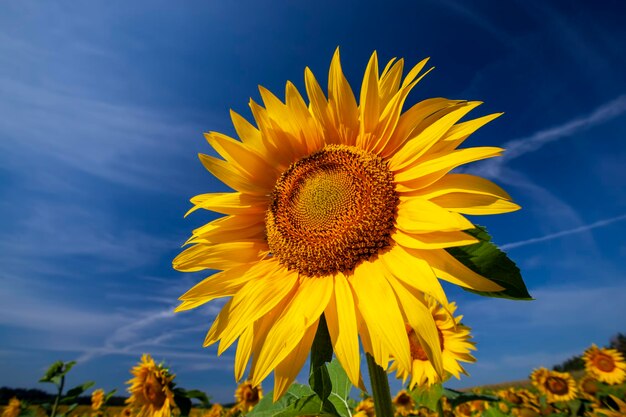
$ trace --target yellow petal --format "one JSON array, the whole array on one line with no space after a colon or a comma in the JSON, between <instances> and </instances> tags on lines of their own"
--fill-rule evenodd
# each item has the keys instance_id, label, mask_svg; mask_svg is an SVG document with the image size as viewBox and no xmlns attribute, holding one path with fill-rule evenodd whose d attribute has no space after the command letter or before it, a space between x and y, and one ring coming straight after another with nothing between
<instances>
[{"instance_id":1,"label":"yellow petal","mask_svg":"<svg viewBox=\"0 0 626 417\"><path fill-rule=\"evenodd\" d=\"M254 152L244 144L218 132L205 133L205 138L212 147L230 164L237 168L238 171L244 173L255 180L255 185L271 189L280 173L275 166L268 163L266 159Z\"/></svg>"},{"instance_id":2,"label":"yellow petal","mask_svg":"<svg viewBox=\"0 0 626 417\"><path fill-rule=\"evenodd\" d=\"M382 269L376 267L376 262L365 261L354 269L354 274L348 277L349 282L356 296L356 304L367 326L373 345L379 344L389 352L398 363L400 368L405 370L410 369L411 358L409 348L409 343L403 320L396 297L388 282L384 278ZM387 364L379 363L382 358L375 358L378 364L386 368Z\"/></svg>"},{"instance_id":3,"label":"yellow petal","mask_svg":"<svg viewBox=\"0 0 626 417\"><path fill-rule=\"evenodd\" d=\"M381 157L388 158L395 154L396 150L410 138L417 136L417 135L436 120L444 109L457 105L463 102L458 100L450 100L443 98L433 98L421 101L414 105L400 116L393 133L387 142L385 148L380 151Z\"/></svg>"},{"instance_id":4,"label":"yellow petal","mask_svg":"<svg viewBox=\"0 0 626 417\"><path fill-rule=\"evenodd\" d=\"M302 368L309 354L318 326L319 319L305 331L304 336L298 345L294 348L292 352L287 355L283 361L276 366L274 373L274 389L273 398L274 402L278 400L282 396L292 383Z\"/></svg>"},{"instance_id":5,"label":"yellow petal","mask_svg":"<svg viewBox=\"0 0 626 417\"><path fill-rule=\"evenodd\" d=\"M322 127L326 136L324 142L328 144L335 143L339 143L339 139L337 130L330 116L329 106L325 96L319 84L308 66L305 70L305 85L310 104L309 106L309 110L316 120Z\"/></svg>"},{"instance_id":6,"label":"yellow petal","mask_svg":"<svg viewBox=\"0 0 626 417\"><path fill-rule=\"evenodd\" d=\"M221 217L198 228L193 231L191 236L183 246L193 243L203 243L207 244L222 243L251 239L260 229L262 234L264 230L264 218L257 215L234 215ZM233 237L235 236L241 237L241 239Z\"/></svg>"},{"instance_id":7,"label":"yellow petal","mask_svg":"<svg viewBox=\"0 0 626 417\"><path fill-rule=\"evenodd\" d=\"M440 249L449 247L453 247L469 245L478 242L478 240L468 234L461 231L438 232L424 233L410 233L400 230L396 230L392 236L395 242L404 247L418 249Z\"/></svg>"},{"instance_id":8,"label":"yellow petal","mask_svg":"<svg viewBox=\"0 0 626 417\"><path fill-rule=\"evenodd\" d=\"M503 114L504 113L496 113L474 119L454 125L446 134L443 139L432 148L432 152L447 152L457 148L461 144L473 133L480 128Z\"/></svg>"},{"instance_id":9,"label":"yellow petal","mask_svg":"<svg viewBox=\"0 0 626 417\"><path fill-rule=\"evenodd\" d=\"M328 79L328 83L329 105L331 113L341 139L341 143L348 145L353 145L358 131L358 118L359 116L357 104L351 88L343 73L341 66L339 48L337 48L331 62Z\"/></svg>"},{"instance_id":10,"label":"yellow petal","mask_svg":"<svg viewBox=\"0 0 626 417\"><path fill-rule=\"evenodd\" d=\"M354 302L351 290L347 282L347 278L339 271L334 277L334 291L331 295L330 300L325 310L325 315L334 351L338 359L353 385L358 386L360 371L360 362L358 338L358 329Z\"/></svg>"},{"instance_id":11,"label":"yellow petal","mask_svg":"<svg viewBox=\"0 0 626 417\"><path fill-rule=\"evenodd\" d=\"M401 197L398 207L398 212L396 220L396 225L398 229L410 233L418 233L444 231L455 231L471 229L475 226L460 214L450 212L427 200L417 197Z\"/></svg>"},{"instance_id":12,"label":"yellow petal","mask_svg":"<svg viewBox=\"0 0 626 417\"><path fill-rule=\"evenodd\" d=\"M304 336L306 329L318 320L328 303L333 287L333 281L331 277L301 277L300 285L285 309L269 331L258 356L253 364L253 386L261 382L296 346Z\"/></svg>"},{"instance_id":13,"label":"yellow petal","mask_svg":"<svg viewBox=\"0 0 626 417\"><path fill-rule=\"evenodd\" d=\"M379 113L378 75L378 62L376 52L374 52L371 57L367 66L361 87L359 108L360 112L360 133L359 137L363 137L366 133L370 133L374 131L378 123ZM361 146L360 145L357 139L357 146Z\"/></svg>"},{"instance_id":14,"label":"yellow petal","mask_svg":"<svg viewBox=\"0 0 626 417\"><path fill-rule=\"evenodd\" d=\"M223 160L209 156L210 155L199 154L199 158L206 169L227 186L237 191L255 195L266 195L271 191L272 187L262 187L257 184L254 179L247 174L238 170L235 166Z\"/></svg>"},{"instance_id":15,"label":"yellow petal","mask_svg":"<svg viewBox=\"0 0 626 417\"><path fill-rule=\"evenodd\" d=\"M177 256L173 261L173 268L179 271L188 272L192 272L207 269L216 269L223 270L262 259L268 252L267 243L251 241L252 242L232 242L216 244L212 245L198 244L186 249Z\"/></svg>"},{"instance_id":16,"label":"yellow petal","mask_svg":"<svg viewBox=\"0 0 626 417\"><path fill-rule=\"evenodd\" d=\"M238 383L240 381L246 368L251 354L252 348L252 344L254 333L254 324L246 328L239 339L237 345L234 367L235 379Z\"/></svg>"},{"instance_id":17,"label":"yellow petal","mask_svg":"<svg viewBox=\"0 0 626 417\"><path fill-rule=\"evenodd\" d=\"M436 142L440 140L451 127L474 108L481 104L480 102L470 102L459 104L457 108L449 113L440 118L425 129L415 137L407 141L403 147L390 158L389 163L390 169L395 172L403 169L411 165L429 150Z\"/></svg>"},{"instance_id":18,"label":"yellow petal","mask_svg":"<svg viewBox=\"0 0 626 417\"><path fill-rule=\"evenodd\" d=\"M263 141L262 139L261 132L243 117L231 109L230 114L233 125L238 136L242 142L251 147L256 148L261 145Z\"/></svg>"},{"instance_id":19,"label":"yellow petal","mask_svg":"<svg viewBox=\"0 0 626 417\"><path fill-rule=\"evenodd\" d=\"M451 193L466 193L479 194L501 198L502 199L511 200L510 195L500 187L491 181L478 176L467 174L459 174L454 173L443 176L440 180L425 188L407 193L407 195L420 196L424 198L429 199Z\"/></svg>"},{"instance_id":20,"label":"yellow petal","mask_svg":"<svg viewBox=\"0 0 626 417\"><path fill-rule=\"evenodd\" d=\"M262 196L239 193L208 193L195 196L190 200L194 206L184 215L186 216L198 209L203 209L225 214L247 214L258 213L263 217L269 203L269 198L266 196Z\"/></svg>"},{"instance_id":21,"label":"yellow petal","mask_svg":"<svg viewBox=\"0 0 626 417\"><path fill-rule=\"evenodd\" d=\"M400 186L399 191L405 191L418 189L430 185L454 168L467 163L492 157L501 155L503 149L496 147L476 147L457 150L446 154L440 155L435 154L424 158L403 170L395 173L394 177L396 182ZM437 174L439 178L429 178L426 182L423 177L431 174Z\"/></svg>"},{"instance_id":22,"label":"yellow petal","mask_svg":"<svg viewBox=\"0 0 626 417\"><path fill-rule=\"evenodd\" d=\"M233 295L247 283L250 279L254 278L254 274L249 274L252 265L248 264L222 271L212 275L206 278L179 297L179 300L186 302L201 300L201 303L205 303L213 299ZM180 311L190 309L180 306L174 311Z\"/></svg>"},{"instance_id":23,"label":"yellow petal","mask_svg":"<svg viewBox=\"0 0 626 417\"><path fill-rule=\"evenodd\" d=\"M380 255L379 258L390 273L392 275L407 285L412 287L421 292L429 295L442 304L447 303L446 295L441 285L434 272L426 260L421 257L421 253L395 245L388 251Z\"/></svg>"},{"instance_id":24,"label":"yellow petal","mask_svg":"<svg viewBox=\"0 0 626 417\"><path fill-rule=\"evenodd\" d=\"M476 273L457 260L445 250L432 250L428 251L416 250L412 250L420 253L423 258L430 264L433 270L439 278L460 286L479 291L491 292L502 291L504 288L492 281Z\"/></svg>"},{"instance_id":25,"label":"yellow petal","mask_svg":"<svg viewBox=\"0 0 626 417\"><path fill-rule=\"evenodd\" d=\"M389 101L397 92L400 86L404 64L404 60L400 58L394 65L394 60L389 61L382 73L378 85L380 104L380 108L385 108Z\"/></svg>"},{"instance_id":26,"label":"yellow petal","mask_svg":"<svg viewBox=\"0 0 626 417\"><path fill-rule=\"evenodd\" d=\"M485 215L506 213L519 210L520 206L510 201L487 195L464 193L450 193L448 194L433 198L430 201L442 207L454 212L472 215Z\"/></svg>"},{"instance_id":27,"label":"yellow petal","mask_svg":"<svg viewBox=\"0 0 626 417\"><path fill-rule=\"evenodd\" d=\"M310 113L304 100L294 85L289 81L286 86L286 104L291 112L294 122L299 128L299 133L304 139L307 149L307 155L324 147L324 138L321 132L320 126Z\"/></svg>"},{"instance_id":28,"label":"yellow petal","mask_svg":"<svg viewBox=\"0 0 626 417\"><path fill-rule=\"evenodd\" d=\"M409 324L413 329L420 343L431 363L441 378L444 374L442 356L437 327L429 308L416 298L401 284L392 276L387 275L387 279L400 301L400 305Z\"/></svg>"},{"instance_id":29,"label":"yellow petal","mask_svg":"<svg viewBox=\"0 0 626 417\"><path fill-rule=\"evenodd\" d=\"M237 318L230 323L219 336L221 340L218 349L218 354L227 349L246 328L269 311L290 293L297 281L297 274L286 270L276 262L265 262L259 264L259 272L256 278L251 280L232 298L231 317Z\"/></svg>"},{"instance_id":30,"label":"yellow petal","mask_svg":"<svg viewBox=\"0 0 626 417\"><path fill-rule=\"evenodd\" d=\"M407 74L403 82L402 87L405 87L412 83L425 66L428 61L431 58L427 57L414 66Z\"/></svg>"}]
</instances>

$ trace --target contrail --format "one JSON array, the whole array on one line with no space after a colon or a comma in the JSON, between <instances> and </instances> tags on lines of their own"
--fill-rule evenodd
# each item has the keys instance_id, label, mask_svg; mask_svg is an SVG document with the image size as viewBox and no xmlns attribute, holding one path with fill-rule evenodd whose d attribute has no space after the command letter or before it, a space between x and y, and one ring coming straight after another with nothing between
<instances>
[{"instance_id":1,"label":"contrail","mask_svg":"<svg viewBox=\"0 0 626 417\"><path fill-rule=\"evenodd\" d=\"M626 214L624 214L619 216L594 222L594 223L554 233L539 237L506 244L500 246L501 249L506 250L528 245L531 244L550 240L573 234L584 232L598 227L602 227L626 219Z\"/></svg>"}]
</instances>

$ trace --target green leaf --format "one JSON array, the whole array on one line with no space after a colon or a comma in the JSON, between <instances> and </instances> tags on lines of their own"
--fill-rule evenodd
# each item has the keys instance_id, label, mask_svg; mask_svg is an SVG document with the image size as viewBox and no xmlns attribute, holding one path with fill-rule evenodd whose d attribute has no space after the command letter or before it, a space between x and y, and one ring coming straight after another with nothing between
<instances>
[{"instance_id":1,"label":"green leaf","mask_svg":"<svg viewBox=\"0 0 626 417\"><path fill-rule=\"evenodd\" d=\"M192 406L191 400L187 397L184 389L179 388L174 390L174 401L176 405L180 410L180 414L182 417L189 416Z\"/></svg>"},{"instance_id":2,"label":"green leaf","mask_svg":"<svg viewBox=\"0 0 626 417\"><path fill-rule=\"evenodd\" d=\"M458 406L466 402L478 400L493 402L497 402L500 401L499 397L490 395L480 394L475 393L471 392L463 392L454 390L447 388L443 388L443 395L449 398L450 404L453 408Z\"/></svg>"},{"instance_id":3,"label":"green leaf","mask_svg":"<svg viewBox=\"0 0 626 417\"><path fill-rule=\"evenodd\" d=\"M106 404L109 400L117 391L117 389L113 389L107 393L106 394L104 398L103 404Z\"/></svg>"},{"instance_id":4,"label":"green leaf","mask_svg":"<svg viewBox=\"0 0 626 417\"><path fill-rule=\"evenodd\" d=\"M351 417L349 399L349 395L352 388L352 384L349 379L345 371L336 358L326 365L332 386L332 389L328 399L334 406L338 416L343 417Z\"/></svg>"},{"instance_id":5,"label":"green leaf","mask_svg":"<svg viewBox=\"0 0 626 417\"><path fill-rule=\"evenodd\" d=\"M203 392L198 390L186 390L185 393L186 397L190 399L196 399L200 401L203 406L207 407L211 406L210 405L209 397Z\"/></svg>"},{"instance_id":6,"label":"green leaf","mask_svg":"<svg viewBox=\"0 0 626 417\"><path fill-rule=\"evenodd\" d=\"M264 396L258 404L254 407L252 411L247 414L247 417L273 417L277 416L282 412L289 409L293 410L295 405L298 400L312 396L316 397L315 392L308 386L300 384L292 384L286 392L277 402L273 403L273 392L271 391Z\"/></svg>"},{"instance_id":7,"label":"green leaf","mask_svg":"<svg viewBox=\"0 0 626 417\"><path fill-rule=\"evenodd\" d=\"M491 237L483 226L475 226L477 228L465 231L479 240L476 244L446 249L449 253L466 266L475 272L495 282L504 288L504 291L494 292L484 292L471 290L464 288L466 290L483 296L523 300L532 300L532 299L521 276L520 270L512 260L494 244L491 241Z\"/></svg>"},{"instance_id":8,"label":"green leaf","mask_svg":"<svg viewBox=\"0 0 626 417\"><path fill-rule=\"evenodd\" d=\"M443 388L441 384L435 384L430 387L417 387L410 391L409 393L415 402L421 406L424 406L428 408L432 411L437 411L437 407L440 400L443 394Z\"/></svg>"},{"instance_id":9,"label":"green leaf","mask_svg":"<svg viewBox=\"0 0 626 417\"><path fill-rule=\"evenodd\" d=\"M78 407L78 404L76 403L72 404L67 408L67 409L64 414L66 416L68 415Z\"/></svg>"},{"instance_id":10,"label":"green leaf","mask_svg":"<svg viewBox=\"0 0 626 417\"><path fill-rule=\"evenodd\" d=\"M509 417L510 415L504 413L496 407L491 407L482 411L482 416L487 417Z\"/></svg>"},{"instance_id":11,"label":"green leaf","mask_svg":"<svg viewBox=\"0 0 626 417\"><path fill-rule=\"evenodd\" d=\"M321 315L318 326L311 350L311 359L309 383L313 390L320 398L323 410L335 415L339 414L335 407L334 403L329 400L332 390L332 383L326 363L332 361L333 355L332 343L324 315Z\"/></svg>"},{"instance_id":12,"label":"green leaf","mask_svg":"<svg viewBox=\"0 0 626 417\"><path fill-rule=\"evenodd\" d=\"M50 366L43 377L38 382L48 382L53 383L59 385L62 377L69 372L76 363L75 361L68 362L56 361Z\"/></svg>"},{"instance_id":13,"label":"green leaf","mask_svg":"<svg viewBox=\"0 0 626 417\"><path fill-rule=\"evenodd\" d=\"M92 381L88 381L67 391L66 395L61 401L62 404L66 404L70 403L74 401L88 389L96 383Z\"/></svg>"}]
</instances>

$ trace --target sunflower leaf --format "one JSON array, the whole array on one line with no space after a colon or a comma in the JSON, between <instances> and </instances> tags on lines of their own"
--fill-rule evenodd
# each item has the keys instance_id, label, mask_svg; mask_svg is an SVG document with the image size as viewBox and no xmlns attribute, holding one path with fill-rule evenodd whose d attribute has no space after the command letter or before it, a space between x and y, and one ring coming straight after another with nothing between
<instances>
[{"instance_id":1,"label":"sunflower leaf","mask_svg":"<svg viewBox=\"0 0 626 417\"><path fill-rule=\"evenodd\" d=\"M332 385L332 389L328 399L334 406L338 416L343 417L351 417L350 406L348 403L348 398L352 388L352 384L349 379L345 371L336 358L326 365Z\"/></svg>"},{"instance_id":2,"label":"sunflower leaf","mask_svg":"<svg viewBox=\"0 0 626 417\"><path fill-rule=\"evenodd\" d=\"M431 386L420 387L416 387L412 390L409 393L415 402L421 406L424 406L428 408L432 411L437 411L437 406L443 394L443 388L441 384L435 384Z\"/></svg>"},{"instance_id":3,"label":"sunflower leaf","mask_svg":"<svg viewBox=\"0 0 626 417\"><path fill-rule=\"evenodd\" d=\"M485 292L472 290L464 288L467 291L485 296L521 300L531 300L533 299L529 293L523 280L519 269L514 262L491 241L491 237L488 233L485 227L478 226L474 229L464 231L479 240L479 242L471 245L449 248L446 249L449 253L466 266L473 271L495 282L505 289L498 292Z\"/></svg>"},{"instance_id":4,"label":"sunflower leaf","mask_svg":"<svg viewBox=\"0 0 626 417\"><path fill-rule=\"evenodd\" d=\"M325 410L322 401L316 393L309 386L298 384L292 384L284 395L275 404L272 400L273 396L271 392L266 395L261 400L246 417L294 417L308 415L313 415L327 417L335 416L337 415Z\"/></svg>"},{"instance_id":5,"label":"sunflower leaf","mask_svg":"<svg viewBox=\"0 0 626 417\"><path fill-rule=\"evenodd\" d=\"M484 401L496 402L500 401L499 397L471 392L462 392L447 388L443 388L442 394L449 399L450 404L453 408L458 406L466 402L479 400Z\"/></svg>"}]
</instances>

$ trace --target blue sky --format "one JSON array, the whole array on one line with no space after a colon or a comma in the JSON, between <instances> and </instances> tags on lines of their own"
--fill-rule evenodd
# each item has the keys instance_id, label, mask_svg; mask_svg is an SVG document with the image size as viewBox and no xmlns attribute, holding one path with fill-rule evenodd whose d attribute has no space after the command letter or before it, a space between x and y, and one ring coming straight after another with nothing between
<instances>
[{"instance_id":1,"label":"blue sky","mask_svg":"<svg viewBox=\"0 0 626 417\"><path fill-rule=\"evenodd\" d=\"M201 212L183 220L191 195L227 189L203 170L196 153L211 152L201 133L211 130L234 134L227 115L230 108L248 116L248 97L258 98L258 83L281 95L286 79L302 88L305 65L323 81L334 49L340 45L344 70L356 91L371 51L377 50L382 61L402 56L411 64L429 55L436 69L411 93L410 103L434 96L485 101L474 116L503 110L506 114L473 136L470 144L508 147L505 157L465 168L501 183L524 209L513 214L477 218L517 262L536 301L522 302L488 299L447 288L476 337L478 363L467 367L472 376L448 385L458 388L526 377L533 367L552 365L582 351L592 343L604 344L612 334L626 331L622 318L626 315L626 81L626 28L622 22L626 7L622 1L498 2L494 1L348 2L184 2L37 2L4 1L0 6L0 363L0 386L34 387L48 364L59 359L80 361L70 375L70 386L92 378L98 387L123 389L131 367L145 351L170 365L180 386L202 389L220 401L230 401L235 385L232 373L234 351L217 358L215 348L201 348L205 333L222 304L216 301L196 311L172 314L177 297L205 275L175 273L170 263L193 228L215 217Z\"/></svg>"}]
</instances>

